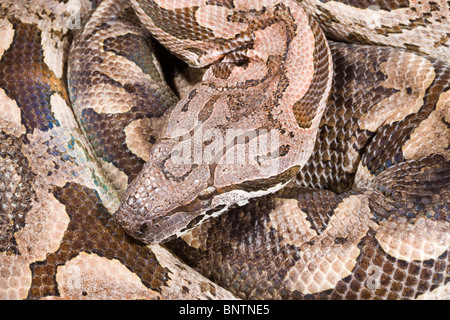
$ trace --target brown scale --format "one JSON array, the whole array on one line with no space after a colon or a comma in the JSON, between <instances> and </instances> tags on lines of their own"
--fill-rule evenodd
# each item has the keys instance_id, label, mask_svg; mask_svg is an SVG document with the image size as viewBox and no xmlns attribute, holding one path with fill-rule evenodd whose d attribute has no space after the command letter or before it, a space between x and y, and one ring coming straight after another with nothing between
<instances>
[{"instance_id":1,"label":"brown scale","mask_svg":"<svg viewBox=\"0 0 450 320\"><path fill-rule=\"evenodd\" d=\"M169 278L168 271L160 265L154 254L147 248L126 235L122 229L111 219L111 215L103 205L96 192L93 190L75 183L68 183L63 187L54 187L53 193L56 199L65 205L70 221L62 239L58 250L47 254L45 260L36 262L30 265L32 272L32 282L28 298L33 299L49 296L58 295L58 287L56 281L56 275L57 267L63 265L78 255L82 252L93 253L110 260L117 259L132 272L138 275L144 285L153 290L160 292L162 286L166 285Z\"/></svg>"},{"instance_id":2,"label":"brown scale","mask_svg":"<svg viewBox=\"0 0 450 320\"><path fill-rule=\"evenodd\" d=\"M227 8L229 9L233 9L235 7L233 1L235 0L207 0L207 4L210 5L222 6Z\"/></svg>"},{"instance_id":3,"label":"brown scale","mask_svg":"<svg viewBox=\"0 0 450 320\"><path fill-rule=\"evenodd\" d=\"M165 32L179 39L185 39L203 41L212 41L216 40L214 37L214 33L209 29L199 25L196 19L195 14L198 7L186 7L181 9L169 10L163 8L151 0L142 1L138 0L139 4L146 13L153 21L155 25ZM170 20L174 22L169 24L166 22ZM189 29L189 33L185 32Z\"/></svg>"},{"instance_id":4,"label":"brown scale","mask_svg":"<svg viewBox=\"0 0 450 320\"><path fill-rule=\"evenodd\" d=\"M377 65L387 60L390 50L381 48L375 49L363 46L343 45L333 43L331 47L335 66L332 89L329 97L328 106L323 115L315 144L315 150L307 163L300 171L297 177L299 184L308 187L329 189L339 193L351 189L355 172L360 159L359 155L364 153L365 149L371 140L373 133L358 128L358 120L368 109L381 100L395 93L394 89L380 87L375 85L387 78L380 72L373 72ZM351 166L354 170L346 171L343 166ZM355 150L356 158L352 156L351 150ZM357 61L359 66L354 66Z\"/></svg>"},{"instance_id":5,"label":"brown scale","mask_svg":"<svg viewBox=\"0 0 450 320\"><path fill-rule=\"evenodd\" d=\"M412 222L421 216L444 222L449 220L446 204L449 200L448 183L450 175L448 163L442 155L433 155L422 159L406 161L389 166L372 181L369 186L336 195L332 191L295 188L283 190L274 195L252 200L246 207L236 208L204 225L193 232L193 239L200 241L190 247L181 238L171 242L167 245L191 266L241 298L250 299L413 299L449 281L450 256L447 249L435 259L406 261L388 254L384 251L376 237L377 233L370 226L356 246L360 250L350 274L340 279L333 288L309 294L286 288L284 282L290 268L301 260L302 251L315 243L304 243L300 247L284 240L285 234L272 227L271 215L279 199L296 199L298 207L306 216L316 234L322 233L328 226L329 219L335 214L335 208L351 197L368 198L370 220L379 223L385 220L394 222L403 217ZM343 44L331 44L335 66L335 74L332 92L323 122L333 125L321 125L314 158L310 161L309 170L321 169L317 181L304 183L330 185L334 190L347 188L353 184L353 176L360 161L359 156L372 151L366 146L373 144L385 149L370 133L359 130L356 122L350 121L350 109L358 120L372 105L397 91L377 87L376 83L386 79L377 66L387 59L391 50ZM442 80L448 72L441 64L434 63L438 76L428 94L424 104L428 106L445 87ZM353 169L348 173L345 181L336 183L331 177L340 171L350 147L356 149L357 158L353 163ZM341 139L340 148L335 145L338 156L324 157L330 143L325 142L327 138ZM355 88L352 81L356 78L366 78L368 83L375 83L364 91L364 83ZM345 245L347 238L334 238L335 245ZM370 288L370 282L375 273L378 282L376 288ZM424 120L423 107L418 113L412 115ZM335 115L348 117L342 124ZM349 134L337 127L345 127L348 122ZM407 140L396 136L398 142ZM300 179L308 174L300 173ZM285 219L281 214L276 219ZM432 111L434 104L427 113Z\"/></svg>"},{"instance_id":6,"label":"brown scale","mask_svg":"<svg viewBox=\"0 0 450 320\"><path fill-rule=\"evenodd\" d=\"M88 139L93 147L97 157L113 165L127 175L130 182L141 169L144 163L143 159L133 153L127 146L125 128L134 121L142 119L159 118L163 116L167 110L173 107L177 101L175 95L167 88L158 83L162 81L152 56L153 49L148 37L148 33L139 27L140 34L135 34L131 31L125 32L136 28L137 18L129 7L109 18L108 23L103 23L95 27L91 33L86 32L77 41L85 41L89 44L89 40L100 30L106 32L117 21L121 22L124 30L123 35L112 38L103 39L102 45L90 45L95 49L81 47L71 53L72 59L79 59L85 62L76 68L69 79L72 100L75 105L80 104L79 99L83 102L85 92L90 92L93 86L107 84L123 89L131 96L133 105L130 111L122 113L99 113L87 106L83 106L84 108L78 116L86 132ZM134 63L153 79L152 84L146 81L123 83L96 69L92 64L103 64L101 56L102 51L112 53L117 56L126 58ZM148 132L148 141L152 144L157 140L159 132ZM87 58L88 49L91 56Z\"/></svg>"},{"instance_id":7,"label":"brown scale","mask_svg":"<svg viewBox=\"0 0 450 320\"><path fill-rule=\"evenodd\" d=\"M37 26L33 24L27 24L16 21L12 21L16 30L12 44L9 48L2 56L0 63L0 88L4 89L7 96L13 100L15 100L22 111L22 121L26 128L28 133L32 132L36 128L45 131L58 125L53 115L50 104L50 97L56 92L62 94L65 99L67 96L65 88L61 80L57 79L54 74L47 66L44 62L44 55L41 43L41 32Z\"/></svg>"},{"instance_id":8,"label":"brown scale","mask_svg":"<svg viewBox=\"0 0 450 320\"><path fill-rule=\"evenodd\" d=\"M372 174L378 174L393 164L399 163L405 160L401 149L404 144L409 138L413 131L419 126L422 121L426 119L435 108L442 92L447 90L450 79L450 68L446 63L439 61L434 61L433 64L436 74L435 78L427 89L423 99L424 103L418 112L407 116L402 120L380 128L378 129L376 134L367 149L362 160L363 165L367 167Z\"/></svg>"},{"instance_id":9,"label":"brown scale","mask_svg":"<svg viewBox=\"0 0 450 320\"><path fill-rule=\"evenodd\" d=\"M417 160L404 162L394 167L393 170L388 170L389 174L380 174L371 185L375 189L390 199L388 203L376 199L380 199L379 195L375 194L371 203L372 209L380 216L388 217L391 216L402 216L412 220L421 216L440 221L450 221L450 213L446 208L446 204L450 203L450 192L448 186L450 178L450 164L442 155L433 155L428 157Z\"/></svg>"},{"instance_id":10,"label":"brown scale","mask_svg":"<svg viewBox=\"0 0 450 320\"><path fill-rule=\"evenodd\" d=\"M126 144L126 135L123 129L132 122L139 119L147 119L155 116L154 112L146 112L142 110L147 108L136 107L124 114L98 114L92 109L86 109L83 113L82 122L86 129L88 138L94 148L97 157L107 162L111 163L125 173L129 178L130 182L141 169L145 162L139 157L133 154L128 148ZM149 132L148 138L148 142L153 143L156 141L158 133Z\"/></svg>"},{"instance_id":11,"label":"brown scale","mask_svg":"<svg viewBox=\"0 0 450 320\"><path fill-rule=\"evenodd\" d=\"M35 193L32 187L34 183L36 175L32 172L27 159L20 150L21 140L0 132L0 161L2 164L0 167L0 201L1 205L0 210L0 252L5 252L8 254L18 254L18 249L14 234L25 226L25 219L27 214L31 208L31 203L35 197Z\"/></svg>"},{"instance_id":12,"label":"brown scale","mask_svg":"<svg viewBox=\"0 0 450 320\"><path fill-rule=\"evenodd\" d=\"M410 4L409 0L394 0L396 1L388 0L368 0L364 1L356 0L334 0L334 1L346 4L356 8L365 9L369 8L371 6L376 6L383 10L389 11L398 9L403 8L409 8ZM331 0L320 0L325 3Z\"/></svg>"},{"instance_id":13,"label":"brown scale","mask_svg":"<svg viewBox=\"0 0 450 320\"><path fill-rule=\"evenodd\" d=\"M317 108L327 88L328 72L324 72L328 67L328 56L325 52L327 51L325 37L322 32L319 32L320 26L311 18L310 23L312 31L315 36L314 61L314 73L312 81L311 79L312 86L310 86L302 99L295 103L292 108L299 127L304 128L309 128L311 125L313 120L317 114Z\"/></svg>"},{"instance_id":14,"label":"brown scale","mask_svg":"<svg viewBox=\"0 0 450 320\"><path fill-rule=\"evenodd\" d=\"M361 252L351 274L338 282L334 288L313 294L303 294L297 291L289 291L282 284L288 270L299 260L300 248L280 243L283 236L274 230L266 231L269 221L268 214L274 208L273 197L266 197L256 200L242 208L235 209L215 220L207 232L205 245L199 250L189 247L180 239L170 242L169 247L191 266L201 272L213 281L226 288L239 297L245 299L414 299L419 295L447 282L450 278L447 269L450 264L450 258L447 251L435 260L407 262L386 254L379 244L373 231L369 231L357 246ZM327 191L308 191L292 189L278 193L279 198L290 198L296 195L300 207L309 211L310 218L326 225L328 218L322 214L337 205L346 195L337 196ZM373 290L366 287L372 273L370 268L374 268L379 284L377 289ZM314 201L308 200L310 196L314 196ZM334 240L339 241L345 242L345 238Z\"/></svg>"}]
</instances>

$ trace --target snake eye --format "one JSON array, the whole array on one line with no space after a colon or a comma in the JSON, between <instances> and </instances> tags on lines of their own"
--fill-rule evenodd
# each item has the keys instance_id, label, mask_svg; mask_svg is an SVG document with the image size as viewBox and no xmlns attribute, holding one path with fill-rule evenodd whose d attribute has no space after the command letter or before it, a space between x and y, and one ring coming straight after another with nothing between
<instances>
[{"instance_id":1,"label":"snake eye","mask_svg":"<svg viewBox=\"0 0 450 320\"><path fill-rule=\"evenodd\" d=\"M204 200L209 199L216 194L217 189L215 187L211 186L210 186L199 193L198 197L200 200Z\"/></svg>"}]
</instances>

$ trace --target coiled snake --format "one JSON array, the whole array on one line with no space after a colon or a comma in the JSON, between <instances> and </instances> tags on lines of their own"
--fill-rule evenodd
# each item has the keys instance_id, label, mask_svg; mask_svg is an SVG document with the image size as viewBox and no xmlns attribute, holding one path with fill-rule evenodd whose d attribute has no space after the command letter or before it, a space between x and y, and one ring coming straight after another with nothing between
<instances>
[{"instance_id":1,"label":"coiled snake","mask_svg":"<svg viewBox=\"0 0 450 320\"><path fill-rule=\"evenodd\" d=\"M22 1L0 0L0 137L0 299L136 299L141 298L162 299L450 299L449 126L450 120L449 9L447 1L397 1L161 0L67 0L30 0Z\"/></svg>"}]
</instances>

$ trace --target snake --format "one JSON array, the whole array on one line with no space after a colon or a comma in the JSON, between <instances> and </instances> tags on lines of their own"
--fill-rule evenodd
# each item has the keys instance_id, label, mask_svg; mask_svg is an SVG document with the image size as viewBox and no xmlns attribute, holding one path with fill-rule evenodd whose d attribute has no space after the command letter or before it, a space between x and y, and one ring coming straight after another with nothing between
<instances>
[{"instance_id":1,"label":"snake","mask_svg":"<svg viewBox=\"0 0 450 320\"><path fill-rule=\"evenodd\" d=\"M449 8L447 1L398 0L394 1L238 0L28 0L24 1L0 0L0 201L0 299L450 299L450 148L450 89Z\"/></svg>"}]
</instances>

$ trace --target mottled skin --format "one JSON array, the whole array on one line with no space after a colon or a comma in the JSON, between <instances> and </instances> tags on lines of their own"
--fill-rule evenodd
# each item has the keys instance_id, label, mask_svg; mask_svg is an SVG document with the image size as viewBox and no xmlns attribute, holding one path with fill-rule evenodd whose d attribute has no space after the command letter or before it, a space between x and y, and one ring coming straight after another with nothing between
<instances>
[{"instance_id":1,"label":"mottled skin","mask_svg":"<svg viewBox=\"0 0 450 320\"><path fill-rule=\"evenodd\" d=\"M298 174L297 181L276 194L253 200L246 207L236 208L182 237L167 244L189 264L242 299L383 299L448 298L450 229L448 204L450 199L449 188L450 172L448 146L450 135L447 124L449 102L447 89L450 79L450 65L396 49L331 43L335 75L331 93L320 127L312 156ZM385 105L397 111L389 115L384 108L384 120L375 126L368 126L367 118ZM405 77L401 65L408 58L409 79L397 81L396 88L390 88L391 80ZM422 94L421 99L409 99L415 92Z\"/></svg>"},{"instance_id":2,"label":"mottled skin","mask_svg":"<svg viewBox=\"0 0 450 320\"><path fill-rule=\"evenodd\" d=\"M320 1L248 1L244 0L132 1L137 13L126 0L104 0L87 25L83 24L98 2L38 0L16 1L0 0L0 196L0 299L229 299L234 297L258 299L449 299L449 145L449 65L444 61L396 49L331 43L331 52L317 24L298 7L298 3L316 16L330 36L337 20L344 23L340 37L349 36L349 40L400 46L442 58L447 55L448 6L442 1ZM178 166L168 154L174 138L209 128L219 131L243 125L268 137L273 131L283 136L281 144L256 155L253 162L230 167L219 162L206 166ZM174 54L195 66L210 66L201 85L175 90L187 93L180 102L162 80L172 65L159 66L156 57L171 61L136 20L138 15L154 36ZM203 214L214 216L230 207L235 207L166 244L189 264L223 287L206 279L159 245L146 246L126 234L125 230L147 241L159 241L202 222ZM149 198L143 215L124 210L112 218L126 189L136 176L138 181L128 190L122 209L139 194ZM234 149L232 144L217 150L212 135L202 142L214 160ZM297 180L273 195L251 200L247 206L236 208L250 198L273 192L295 176ZM349 22L333 12L355 14L356 28L348 32ZM238 144L251 146L255 136L235 133L243 138ZM275 170L260 170L278 158L284 160ZM72 52L68 53L71 30L74 37ZM373 28L379 37L374 40L366 27ZM199 178L183 184L194 172ZM153 200L148 193L161 187ZM137 185L150 180L151 188ZM138 174L148 160L146 172ZM331 87L331 67L335 75Z\"/></svg>"},{"instance_id":3,"label":"mottled skin","mask_svg":"<svg viewBox=\"0 0 450 320\"><path fill-rule=\"evenodd\" d=\"M87 15L90 11L70 10L73 3L62 4L55 1L31 1L19 4L15 1L2 1L1 21L0 64L0 175L2 182L0 193L2 208L0 212L0 299L178 299L182 298L203 299L232 299L233 296L186 266L182 266L180 261L160 246L148 247L130 238L111 217L118 206L120 190L116 190L103 173L88 142L82 134L70 107L63 70L68 48L68 34L67 14L76 13ZM39 16L33 14L35 8L46 8ZM112 5L105 0L101 8ZM89 9L92 3L85 1L84 5Z\"/></svg>"},{"instance_id":4,"label":"mottled skin","mask_svg":"<svg viewBox=\"0 0 450 320\"><path fill-rule=\"evenodd\" d=\"M315 21L310 19L295 1L262 1L256 4L234 2L230 8L212 5L188 6L189 2L151 1L138 1L135 5L136 11L146 26L161 43L181 57L192 66L212 65L204 75L201 83L195 86L177 105L171 113L164 133L153 149L146 165L130 186L116 215L117 221L134 237L146 243L157 243L183 234L210 216L224 211L232 205L246 203L250 198L277 191L292 179L310 155L316 130L324 108L332 77L330 53L325 38ZM199 22L181 23L185 15L198 17ZM196 158L195 152L190 152L191 145L199 149L203 157ZM218 20L214 14L214 10L228 19ZM179 23L167 24L168 17L174 17ZM245 153L242 157L238 149L243 146ZM276 145L270 141L277 137ZM257 150L252 153L252 143ZM161 11L154 9L159 5Z\"/></svg>"},{"instance_id":5,"label":"mottled skin","mask_svg":"<svg viewBox=\"0 0 450 320\"><path fill-rule=\"evenodd\" d=\"M347 0L303 0L302 2L308 12L312 14L320 24L326 34L333 39L365 44L370 44L404 48L415 52L429 55L445 61L450 61L450 7L447 0L426 1L416 0L371 0L367 1Z\"/></svg>"}]
</instances>

